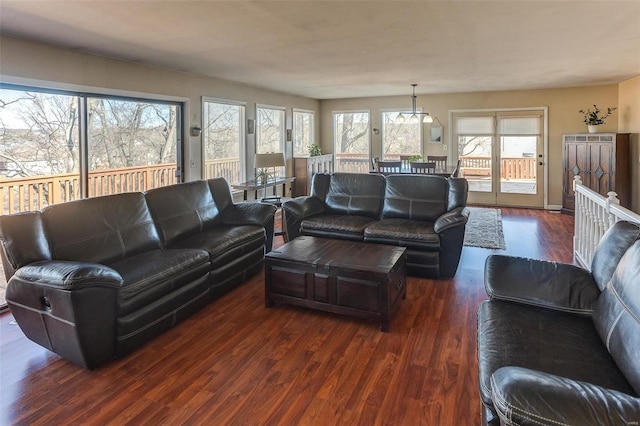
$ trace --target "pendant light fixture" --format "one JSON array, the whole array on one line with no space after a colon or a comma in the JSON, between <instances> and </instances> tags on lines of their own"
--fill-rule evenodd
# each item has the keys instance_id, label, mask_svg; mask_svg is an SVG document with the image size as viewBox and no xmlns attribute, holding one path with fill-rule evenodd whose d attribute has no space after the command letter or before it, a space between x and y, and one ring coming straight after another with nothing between
<instances>
[{"instance_id":1,"label":"pendant light fixture","mask_svg":"<svg viewBox=\"0 0 640 426\"><path fill-rule=\"evenodd\" d=\"M415 84L411 84L412 88L412 113L408 114L399 113L396 119L396 123L405 123L407 119L405 116L406 115L410 116L408 117L409 123L415 124L421 121L424 123L432 123L433 119L428 113L418 112L416 109L416 104L417 98L415 93L415 89L417 84L413 83Z\"/></svg>"}]
</instances>

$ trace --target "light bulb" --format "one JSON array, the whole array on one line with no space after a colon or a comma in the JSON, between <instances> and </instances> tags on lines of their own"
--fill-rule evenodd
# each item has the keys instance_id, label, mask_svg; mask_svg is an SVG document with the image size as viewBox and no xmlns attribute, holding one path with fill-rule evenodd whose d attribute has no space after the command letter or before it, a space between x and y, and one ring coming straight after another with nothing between
<instances>
[{"instance_id":1,"label":"light bulb","mask_svg":"<svg viewBox=\"0 0 640 426\"><path fill-rule=\"evenodd\" d=\"M404 115L400 113L401 114L398 114L395 120L396 123L405 123L405 119Z\"/></svg>"},{"instance_id":2,"label":"light bulb","mask_svg":"<svg viewBox=\"0 0 640 426\"><path fill-rule=\"evenodd\" d=\"M419 123L419 119L417 115L416 114L412 114L409 120L409 122L413 124L418 123Z\"/></svg>"},{"instance_id":3,"label":"light bulb","mask_svg":"<svg viewBox=\"0 0 640 426\"><path fill-rule=\"evenodd\" d=\"M423 123L431 123L433 122L433 118L427 113L424 117L423 119Z\"/></svg>"}]
</instances>

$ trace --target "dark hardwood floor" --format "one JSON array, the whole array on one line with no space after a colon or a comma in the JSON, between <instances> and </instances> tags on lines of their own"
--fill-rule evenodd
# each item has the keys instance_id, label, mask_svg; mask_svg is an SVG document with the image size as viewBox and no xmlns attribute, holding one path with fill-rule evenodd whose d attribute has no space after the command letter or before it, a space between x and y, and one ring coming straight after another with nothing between
<instances>
[{"instance_id":1,"label":"dark hardwood floor","mask_svg":"<svg viewBox=\"0 0 640 426\"><path fill-rule=\"evenodd\" d=\"M231 424L404 425L474 425L480 422L476 351L476 311L486 296L483 285L483 269L486 256L494 252L572 262L572 217L543 211L502 208L507 251L465 247L457 276L450 280L431 280L408 277L407 299L401 302L387 333L381 332L377 323L283 305L270 310L264 307L263 276L259 275L123 359L113 361L91 372L65 361L25 338L8 313L0 316L0 424L114 424L196 424L219 425Z\"/></svg>"}]
</instances>

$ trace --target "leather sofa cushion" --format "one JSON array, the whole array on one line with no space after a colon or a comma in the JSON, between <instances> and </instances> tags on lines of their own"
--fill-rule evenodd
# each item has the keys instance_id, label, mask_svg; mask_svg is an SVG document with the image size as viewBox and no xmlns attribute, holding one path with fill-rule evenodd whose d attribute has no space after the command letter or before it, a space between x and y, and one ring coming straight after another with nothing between
<instances>
[{"instance_id":1,"label":"leather sofa cushion","mask_svg":"<svg viewBox=\"0 0 640 426\"><path fill-rule=\"evenodd\" d=\"M352 234L362 236L366 227L376 221L369 216L345 215L318 215L302 221L301 228L301 232L304 233L310 231L317 231L333 233Z\"/></svg>"},{"instance_id":2,"label":"leather sofa cushion","mask_svg":"<svg viewBox=\"0 0 640 426\"><path fill-rule=\"evenodd\" d=\"M213 198L207 181L199 180L152 189L146 192L145 196L164 243L167 248L177 241L211 228L221 221L220 212Z\"/></svg>"},{"instance_id":3,"label":"leather sofa cushion","mask_svg":"<svg viewBox=\"0 0 640 426\"><path fill-rule=\"evenodd\" d=\"M328 192L325 201L331 213L338 214L361 216L367 216L376 219L380 217L383 200L385 184L385 180L384 176L375 174L365 174L337 173L332 175Z\"/></svg>"},{"instance_id":4,"label":"leather sofa cushion","mask_svg":"<svg viewBox=\"0 0 640 426\"><path fill-rule=\"evenodd\" d=\"M481 398L486 405L492 406L490 377L499 368L509 366L522 367L589 383L633 395L634 391L619 369L600 338L590 317L556 311L510 302L493 300L481 304L478 314L478 335L479 375Z\"/></svg>"},{"instance_id":5,"label":"leather sofa cushion","mask_svg":"<svg viewBox=\"0 0 640 426\"><path fill-rule=\"evenodd\" d=\"M611 280L598 299L593 315L593 320L602 340L606 345L615 361L635 390L640 396L640 240L634 243L622 257Z\"/></svg>"},{"instance_id":6,"label":"leather sofa cushion","mask_svg":"<svg viewBox=\"0 0 640 426\"><path fill-rule=\"evenodd\" d=\"M118 316L123 316L145 306L206 274L210 267L209 256L206 251L194 249L157 249L133 256L108 265L122 276L123 283L118 295Z\"/></svg>"},{"instance_id":7,"label":"leather sofa cushion","mask_svg":"<svg viewBox=\"0 0 640 426\"><path fill-rule=\"evenodd\" d=\"M209 253L212 266L212 270L219 268L253 250L260 247L264 247L265 241L265 232L263 227L251 225L246 225L242 226L218 226L208 231L202 232L180 241L173 245L172 248L193 248L205 250Z\"/></svg>"},{"instance_id":8,"label":"leather sofa cushion","mask_svg":"<svg viewBox=\"0 0 640 426\"><path fill-rule=\"evenodd\" d=\"M446 178L438 176L408 175L394 175L386 177L386 188L382 218L400 218L430 221L434 221L448 210L449 185Z\"/></svg>"},{"instance_id":9,"label":"leather sofa cushion","mask_svg":"<svg viewBox=\"0 0 640 426\"><path fill-rule=\"evenodd\" d=\"M143 194L135 192L107 196L95 197L49 206L42 210L43 218L51 249L53 259L108 264L143 252L161 247L160 239Z\"/></svg>"},{"instance_id":10,"label":"leather sofa cushion","mask_svg":"<svg viewBox=\"0 0 640 426\"><path fill-rule=\"evenodd\" d=\"M418 248L424 250L440 250L440 237L434 232L433 223L407 219L383 219L367 226L364 232L365 241L369 241L403 246L409 248Z\"/></svg>"}]
</instances>

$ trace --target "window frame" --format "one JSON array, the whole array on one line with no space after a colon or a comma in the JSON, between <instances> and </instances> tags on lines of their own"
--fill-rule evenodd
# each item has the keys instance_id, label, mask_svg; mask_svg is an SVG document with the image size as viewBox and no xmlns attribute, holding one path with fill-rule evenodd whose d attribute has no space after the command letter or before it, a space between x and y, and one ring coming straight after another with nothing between
<instances>
[{"instance_id":1,"label":"window frame","mask_svg":"<svg viewBox=\"0 0 640 426\"><path fill-rule=\"evenodd\" d=\"M296 152L296 145L295 141L298 136L295 130L296 128L295 121L296 123L296 114L310 114L310 127L311 125L310 134L310 140L309 144L311 145L315 144L315 111L303 109L293 108L292 111L292 126L293 130L292 135L292 157L308 154L308 149L305 153L304 151Z\"/></svg>"},{"instance_id":2,"label":"window frame","mask_svg":"<svg viewBox=\"0 0 640 426\"><path fill-rule=\"evenodd\" d=\"M0 82L0 89L37 92L56 95L71 96L78 98L78 114L79 150L79 177L80 187L79 198L89 198L89 172L87 114L88 114L87 99L92 98L118 100L129 102L141 102L175 106L178 110L176 117L176 182L184 182L184 164L185 134L185 110L187 106L185 101L162 99L161 94L156 98L130 95L106 91L102 92L94 92L82 90L61 89L49 87Z\"/></svg>"},{"instance_id":3,"label":"window frame","mask_svg":"<svg viewBox=\"0 0 640 426\"><path fill-rule=\"evenodd\" d=\"M382 159L384 162L385 156L385 114L391 113L406 114L411 114L412 110L402 109L389 108L389 109L380 109L381 130L380 128L381 136L381 151ZM417 123L415 123L418 127L419 137L418 135L420 148L418 153L406 153L406 155L413 155L418 154L424 157L425 150L424 135L424 124L421 120ZM422 108L418 108L415 112L422 112ZM404 123L407 124L412 124L410 123Z\"/></svg>"},{"instance_id":4,"label":"window frame","mask_svg":"<svg viewBox=\"0 0 640 426\"><path fill-rule=\"evenodd\" d=\"M336 116L339 114L367 114L368 118L367 133L368 142L367 140L367 163L366 170L370 169L369 165L372 159L372 134L371 109L359 109L357 110L342 110L332 111L332 137L333 141L334 163L334 170L337 172L343 171L338 168L338 158L337 141Z\"/></svg>"},{"instance_id":5,"label":"window frame","mask_svg":"<svg viewBox=\"0 0 640 426\"><path fill-rule=\"evenodd\" d=\"M240 163L238 167L240 172L239 183L243 182L247 180L247 127L247 113L246 115L247 102L233 100L221 98L202 96L201 101L201 106L202 130L204 133L205 109L205 104L206 102L226 105L237 106L242 108L239 126L240 137L239 158ZM201 144L201 177L206 179L205 173L206 151L206 146L203 134ZM229 184L233 184L233 182L229 182Z\"/></svg>"},{"instance_id":6,"label":"window frame","mask_svg":"<svg viewBox=\"0 0 640 426\"><path fill-rule=\"evenodd\" d=\"M263 151L259 150L259 143L258 139L259 129L259 109L278 111L282 113L282 122L280 127L279 136L279 145L280 151L272 151L274 152L278 152L285 153L286 116L286 107L277 106L264 104L256 104L255 111L255 153L261 153L272 152L270 151Z\"/></svg>"}]
</instances>

